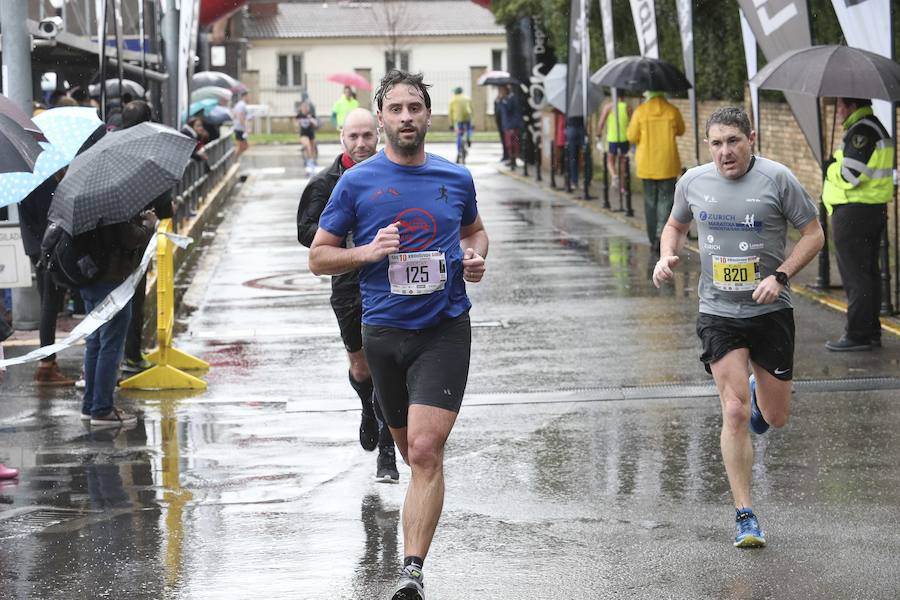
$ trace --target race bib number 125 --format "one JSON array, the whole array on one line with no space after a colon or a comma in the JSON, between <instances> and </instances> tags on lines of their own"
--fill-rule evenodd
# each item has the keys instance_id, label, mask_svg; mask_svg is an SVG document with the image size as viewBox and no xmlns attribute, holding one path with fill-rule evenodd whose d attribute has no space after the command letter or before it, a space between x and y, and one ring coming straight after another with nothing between
<instances>
[{"instance_id":1,"label":"race bib number 125","mask_svg":"<svg viewBox=\"0 0 900 600\"><path fill-rule=\"evenodd\" d=\"M403 295L420 295L429 294L444 289L447 277L445 256L443 252L435 251L427 252L399 253L389 255L389 269L388 274L391 287L391 293Z\"/></svg>"}]
</instances>

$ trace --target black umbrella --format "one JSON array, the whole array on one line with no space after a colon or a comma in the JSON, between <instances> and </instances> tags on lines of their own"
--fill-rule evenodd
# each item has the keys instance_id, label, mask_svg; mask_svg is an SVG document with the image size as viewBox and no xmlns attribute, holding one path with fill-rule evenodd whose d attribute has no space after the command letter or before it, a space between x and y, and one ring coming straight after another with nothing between
<instances>
[{"instance_id":1,"label":"black umbrella","mask_svg":"<svg viewBox=\"0 0 900 600\"><path fill-rule=\"evenodd\" d=\"M193 74L191 81L191 89L194 90L207 86L220 87L234 91L243 87L239 81L226 73L217 71L203 71Z\"/></svg>"},{"instance_id":2,"label":"black umbrella","mask_svg":"<svg viewBox=\"0 0 900 600\"><path fill-rule=\"evenodd\" d=\"M121 87L124 92L131 95L133 99L144 99L145 95L145 89L138 83L132 80L126 79L122 79L122 83ZM106 94L110 97L121 97L119 82L117 78L106 79ZM100 93L100 83L88 85L89 94L93 97L99 97Z\"/></svg>"},{"instance_id":3,"label":"black umbrella","mask_svg":"<svg viewBox=\"0 0 900 600\"><path fill-rule=\"evenodd\" d=\"M133 127L109 133L99 141L72 161L64 178L57 189L48 218L57 223L73 236L106 225L128 221L141 211L145 206L180 180L197 142L167 126L146 122Z\"/></svg>"},{"instance_id":4,"label":"black umbrella","mask_svg":"<svg viewBox=\"0 0 900 600\"><path fill-rule=\"evenodd\" d=\"M4 113L0 113L0 173L29 172L33 171L38 156L43 150L36 140L31 132L27 131L11 117Z\"/></svg>"},{"instance_id":5,"label":"black umbrella","mask_svg":"<svg viewBox=\"0 0 900 600\"><path fill-rule=\"evenodd\" d=\"M606 64L591 76L591 80L594 84L634 91L648 91L679 92L688 90L692 87L690 83L682 72L676 66L664 61L647 57L633 56L625 56L614 59Z\"/></svg>"},{"instance_id":6,"label":"black umbrella","mask_svg":"<svg viewBox=\"0 0 900 600\"><path fill-rule=\"evenodd\" d=\"M519 85L520 82L518 80L511 77L488 77L483 80L479 85L494 85L498 86L505 85Z\"/></svg>"},{"instance_id":7,"label":"black umbrella","mask_svg":"<svg viewBox=\"0 0 900 600\"><path fill-rule=\"evenodd\" d=\"M856 48L837 45L823 45L810 47L785 53L769 63L755 75L751 82L764 89L801 93L821 97L846 97L900 101L900 64L880 55Z\"/></svg>"},{"instance_id":8,"label":"black umbrella","mask_svg":"<svg viewBox=\"0 0 900 600\"><path fill-rule=\"evenodd\" d=\"M47 141L40 129L27 114L20 109L14 102L4 95L0 94L0 113L5 114L13 120L21 125L23 129L32 134L36 141Z\"/></svg>"}]
</instances>

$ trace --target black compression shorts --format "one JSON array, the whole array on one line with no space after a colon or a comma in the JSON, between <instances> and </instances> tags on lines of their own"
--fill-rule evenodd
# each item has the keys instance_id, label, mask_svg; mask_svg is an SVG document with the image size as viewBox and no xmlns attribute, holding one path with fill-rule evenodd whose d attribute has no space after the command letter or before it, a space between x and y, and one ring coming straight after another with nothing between
<instances>
[{"instance_id":1,"label":"black compression shorts","mask_svg":"<svg viewBox=\"0 0 900 600\"><path fill-rule=\"evenodd\" d=\"M419 330L407 330L388 327L363 325L363 343L376 391L376 395L387 423L394 428L406 428L408 408L410 404L422 404L459 412L467 382L471 344L471 328L468 312L457 317L446 320L433 327Z\"/></svg>"},{"instance_id":2,"label":"black compression shorts","mask_svg":"<svg viewBox=\"0 0 900 600\"><path fill-rule=\"evenodd\" d=\"M733 350L746 347L750 352L750 359L780 380L787 381L792 380L795 328L792 309L782 309L751 318L733 318L701 313L697 321L697 332L702 342L703 351L700 357L707 371L711 373L710 364L717 361Z\"/></svg>"},{"instance_id":3,"label":"black compression shorts","mask_svg":"<svg viewBox=\"0 0 900 600\"><path fill-rule=\"evenodd\" d=\"M338 322L341 336L347 352L353 353L362 349L362 305L360 296L358 294L351 296L331 295L331 305Z\"/></svg>"}]
</instances>

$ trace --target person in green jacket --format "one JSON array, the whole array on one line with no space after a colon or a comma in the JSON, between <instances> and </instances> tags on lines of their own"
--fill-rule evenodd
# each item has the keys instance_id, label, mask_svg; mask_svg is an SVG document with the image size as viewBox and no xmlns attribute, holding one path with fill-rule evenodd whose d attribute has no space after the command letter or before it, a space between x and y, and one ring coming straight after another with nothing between
<instances>
[{"instance_id":1,"label":"person in green jacket","mask_svg":"<svg viewBox=\"0 0 900 600\"><path fill-rule=\"evenodd\" d=\"M343 93L333 106L332 110L331 119L334 126L339 130L342 128L347 114L354 109L359 107L359 103L354 92L350 86L345 86Z\"/></svg>"},{"instance_id":2,"label":"person in green jacket","mask_svg":"<svg viewBox=\"0 0 900 600\"><path fill-rule=\"evenodd\" d=\"M841 148L836 151L827 167L823 191L823 202L832 219L833 238L839 271L848 299L847 323L844 334L839 340L826 342L826 348L831 351L865 351L881 346L881 327L879 316L881 305L881 279L879 267L879 245L886 222L885 206L893 197L894 146L888 132L874 114L869 99L837 98L836 115L842 121L845 132Z\"/></svg>"}]
</instances>

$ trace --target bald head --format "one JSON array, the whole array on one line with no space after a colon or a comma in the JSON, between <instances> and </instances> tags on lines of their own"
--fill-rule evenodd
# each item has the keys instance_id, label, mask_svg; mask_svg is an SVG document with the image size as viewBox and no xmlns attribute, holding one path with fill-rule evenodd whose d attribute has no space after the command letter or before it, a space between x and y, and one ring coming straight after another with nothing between
<instances>
[{"instance_id":1,"label":"bald head","mask_svg":"<svg viewBox=\"0 0 900 600\"><path fill-rule=\"evenodd\" d=\"M356 108L349 112L345 119L341 134L341 141L347 153L356 164L375 154L378 140L376 118L370 111L362 108Z\"/></svg>"}]
</instances>

